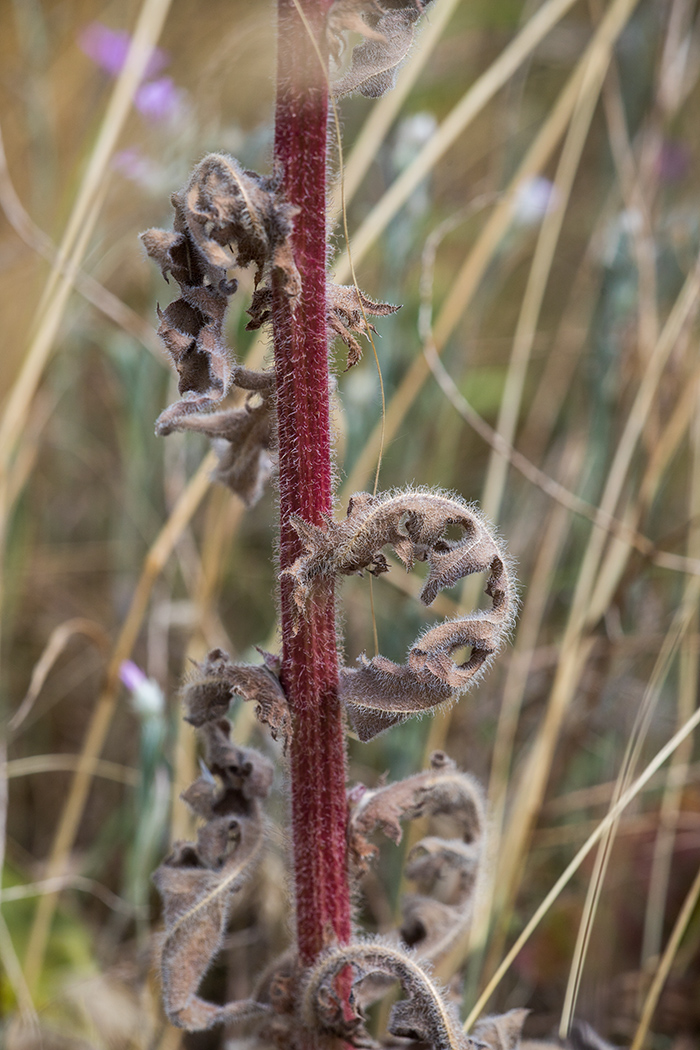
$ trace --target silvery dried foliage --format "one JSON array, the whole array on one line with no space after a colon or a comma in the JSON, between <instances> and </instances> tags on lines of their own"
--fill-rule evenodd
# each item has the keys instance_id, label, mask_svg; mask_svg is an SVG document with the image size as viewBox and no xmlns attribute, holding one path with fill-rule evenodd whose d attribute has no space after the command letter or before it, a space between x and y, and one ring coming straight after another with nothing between
<instances>
[{"instance_id":1,"label":"silvery dried foliage","mask_svg":"<svg viewBox=\"0 0 700 1050\"><path fill-rule=\"evenodd\" d=\"M414 39L414 27L431 0L335 0L331 7L329 19L329 33L332 48L337 58L342 54L344 43L343 33L350 31L361 34L365 39L353 49L350 67L332 86L334 94L338 97L358 92L367 97L374 98L382 96L394 87L399 68L409 55Z\"/></svg>"},{"instance_id":2,"label":"silvery dried foliage","mask_svg":"<svg viewBox=\"0 0 700 1050\"><path fill-rule=\"evenodd\" d=\"M201 823L195 841L178 841L153 876L163 902L164 931L160 954L165 1010L175 1025L193 1032L220 1024L246 1025L248 1047L300 1048L337 1038L357 1047L377 1045L365 1029L363 1008L397 982L404 997L391 1008L386 1044L438 1050L516 1050L521 1046L522 1010L482 1019L470 1036L464 1032L452 1000L431 974L431 967L443 960L469 929L476 883L483 865L486 818L482 788L440 751L433 754L430 769L398 783L353 788L347 799L347 868L357 891L377 851L369 837L378 829L397 844L402 838L401 822L427 818L427 831L408 853L404 873L415 889L404 898L400 929L369 939L356 927L349 943L339 944L329 926L321 954L308 966L294 945L268 967L250 998L220 1005L199 996L201 983L220 950L239 891L261 860L265 844L262 803L272 789L273 765L259 752L233 744L226 714L235 696L254 703L256 717L287 750L295 725L280 677L280 658L263 652L261 665L237 664L218 648L195 666L181 693L186 718L198 731L204 750L203 773L181 796ZM159 313L159 333L178 375L180 399L160 414L156 432L197 431L212 439L219 454L218 478L251 505L273 468L277 449L276 399L273 372L254 372L239 365L226 345L224 326L228 302L237 289L235 269L255 266L249 329L271 322L274 289L294 312L303 290L292 247L296 210L283 198L281 169L266 177L243 169L234 158L212 153L197 165L185 187L171 197L175 215L172 232L153 229L141 235L147 252L179 287L179 297ZM429 570L419 596L424 605L471 573L484 573L491 607L436 624L418 636L401 665L379 655L340 669L337 688L351 727L363 742L399 722L454 700L478 679L500 648L513 622L518 599L506 551L477 510L457 496L424 489L353 495L343 519L326 515L320 525L292 517L302 553L280 576L291 596L296 632L310 618L316 596L342 575L389 572L388 547L408 571L425 561ZM359 32L364 39L353 51L350 66L333 87L335 94L381 95L390 88L412 44L415 23L427 5L417 0L334 0L328 11L326 34L331 51L340 58L345 31ZM360 335L371 338L370 316L386 316L399 308L372 300L356 287L328 283L325 325L348 345L348 368L361 359ZM226 400L237 391L244 395L243 404ZM459 663L455 658L465 647L469 654Z\"/></svg>"},{"instance_id":3,"label":"silvery dried foliage","mask_svg":"<svg viewBox=\"0 0 700 1050\"><path fill-rule=\"evenodd\" d=\"M175 213L173 233L152 228L141 235L148 254L157 261L166 280L170 273L180 288L180 297L159 313L159 332L178 374L181 399L164 411L157 421L156 432L164 436L175 430L195 430L213 440L220 460L215 476L250 505L259 498L265 481L273 471L276 446L273 374L256 373L235 364L225 341L224 323L228 302L239 286L229 271L254 264L256 290L262 280L276 274L280 286L292 302L300 295L300 278L294 262L291 245L293 209L283 198L279 175L263 176L242 169L234 158L211 153L194 170L186 186L171 198ZM228 394L235 389L245 393L243 406L223 406Z\"/></svg>"},{"instance_id":4,"label":"silvery dried foliage","mask_svg":"<svg viewBox=\"0 0 700 1050\"><path fill-rule=\"evenodd\" d=\"M383 656L360 657L359 667L341 669L340 692L354 730L363 742L414 714L421 714L449 701L472 686L493 659L512 625L517 603L514 585L505 552L476 509L457 498L433 491L419 490L372 495L360 492L351 498L344 521L328 520L323 528L295 518L293 522L306 552L285 573L293 579L295 604L301 617L320 581L336 576L369 573L379 576L390 568L381 548L390 546L409 572L416 561L427 561L430 571L419 597L428 606L440 591L472 573L487 572L486 593L492 600L492 609L441 623L422 634L410 648L405 665L398 665ZM467 646L471 655L461 664L454 663L453 654ZM450 539L445 535L451 526L462 531L460 539Z\"/></svg>"}]
</instances>

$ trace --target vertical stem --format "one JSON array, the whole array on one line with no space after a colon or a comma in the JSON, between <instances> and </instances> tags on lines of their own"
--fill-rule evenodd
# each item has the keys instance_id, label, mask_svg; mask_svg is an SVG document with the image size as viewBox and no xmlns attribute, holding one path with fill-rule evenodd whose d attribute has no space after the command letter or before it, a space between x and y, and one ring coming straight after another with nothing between
<instances>
[{"instance_id":1,"label":"vertical stem","mask_svg":"<svg viewBox=\"0 0 700 1050\"><path fill-rule=\"evenodd\" d=\"M332 506L332 488L326 300L326 172L328 105L328 79L319 57L326 53L323 29L328 0L278 0L278 84L274 160L283 167L286 198L299 209L294 221L293 248L302 283L302 293L293 310L279 286L273 286L273 310L280 472L280 567L287 568L302 551L290 519L291 513L319 525ZM350 905L346 863L346 762L343 718L337 692L338 672L333 585L319 590L298 631L294 632L289 581L284 578L281 594L283 645L282 679L292 711L291 782L298 948L303 961L310 963L333 935L342 942L350 937Z\"/></svg>"}]
</instances>

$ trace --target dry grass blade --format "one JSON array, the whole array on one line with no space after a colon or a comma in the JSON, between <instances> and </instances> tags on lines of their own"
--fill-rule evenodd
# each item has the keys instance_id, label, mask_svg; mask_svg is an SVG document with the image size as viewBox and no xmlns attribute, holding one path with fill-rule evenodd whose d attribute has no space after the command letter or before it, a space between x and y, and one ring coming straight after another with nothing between
<instances>
[{"instance_id":1,"label":"dry grass blade","mask_svg":"<svg viewBox=\"0 0 700 1050\"><path fill-rule=\"evenodd\" d=\"M549 909L593 848L658 770L680 745L700 724L700 711L699 709L656 755L643 772L625 792L581 848L541 903L500 964L470 1012L464 1024L465 1029L469 1030L483 1011L496 988L514 960Z\"/></svg>"},{"instance_id":2,"label":"dry grass blade","mask_svg":"<svg viewBox=\"0 0 700 1050\"><path fill-rule=\"evenodd\" d=\"M161 361L161 348L153 329L131 308L91 276L81 270L77 270L74 277L75 288L98 310L138 341ZM2 131L0 126L0 205L8 221L18 235L27 245L50 263L54 268L58 268L59 253L52 241L33 221L21 202L10 177Z\"/></svg>"},{"instance_id":3,"label":"dry grass blade","mask_svg":"<svg viewBox=\"0 0 700 1050\"><path fill-rule=\"evenodd\" d=\"M424 349L424 355L432 373L446 396L462 417L506 465L511 465L530 482L563 507L589 520L598 528L625 541L628 548L634 548L659 566L676 571L700 574L700 557L685 557L657 549L653 541L636 531L624 521L616 518L583 499L539 468L507 441L499 431L492 428L473 408L459 390L439 358L432 343L428 342ZM672 417L673 447L679 441L690 420L689 401L685 396L687 389L681 397L680 418ZM690 394L695 397L695 383L690 387ZM668 449L664 461L671 455L672 449Z\"/></svg>"},{"instance_id":4,"label":"dry grass blade","mask_svg":"<svg viewBox=\"0 0 700 1050\"><path fill-rule=\"evenodd\" d=\"M513 339L513 345L495 431L510 445L513 441L520 411L525 382L543 301L571 192L611 54L603 41L600 47L591 52L584 73L580 90L563 145L550 196L553 206L547 208L539 233ZM483 490L482 503L485 513L496 523L499 518L507 474L508 463L502 456L492 453ZM629 12L623 12L622 17L628 17Z\"/></svg>"},{"instance_id":5,"label":"dry grass blade","mask_svg":"<svg viewBox=\"0 0 700 1050\"><path fill-rule=\"evenodd\" d=\"M645 1000L639 1025L629 1050L642 1050L663 986L669 974L682 938L687 929L700 898L700 868L683 904L662 957L660 961Z\"/></svg>"},{"instance_id":6,"label":"dry grass blade","mask_svg":"<svg viewBox=\"0 0 700 1050\"><path fill-rule=\"evenodd\" d=\"M669 771L659 814L659 827L655 842L644 927L641 957L643 971L661 952L664 918L671 870L674 841L682 802L683 790L687 780L692 752L691 740L675 754ZM689 635L684 640L680 656L678 695L678 723L684 722L696 707L698 668L700 660L693 638L698 626L698 612L696 608L692 618ZM700 532L698 526L698 514L700 510L700 428L696 418L691 435L693 466L688 503L691 524L688 535L687 547L689 553L696 553L700 544ZM686 586L686 600L692 597L692 588L689 580Z\"/></svg>"},{"instance_id":7,"label":"dry grass blade","mask_svg":"<svg viewBox=\"0 0 700 1050\"><path fill-rule=\"evenodd\" d=\"M69 295L83 257L104 196L107 166L129 111L134 92L142 79L148 62L169 10L170 0L145 0L124 65L118 78L59 249L58 259L47 284L39 311L39 325L32 339L20 374L12 389L0 429L0 477L6 472L36 389L52 349Z\"/></svg>"},{"instance_id":8,"label":"dry grass blade","mask_svg":"<svg viewBox=\"0 0 700 1050\"><path fill-rule=\"evenodd\" d=\"M103 653L109 650L109 640L105 632L98 624L83 618L75 618L64 623L54 629L44 650L34 668L28 691L8 725L11 732L16 732L31 710L53 666L72 638L78 634L86 635Z\"/></svg>"},{"instance_id":9,"label":"dry grass blade","mask_svg":"<svg viewBox=\"0 0 700 1050\"><path fill-rule=\"evenodd\" d=\"M386 228L411 193L496 93L528 58L537 46L573 5L576 0L547 0L488 70L471 86L418 155L372 210L352 239L352 249L356 265ZM346 255L334 264L337 280L343 282L349 276L349 263Z\"/></svg>"},{"instance_id":10,"label":"dry grass blade","mask_svg":"<svg viewBox=\"0 0 700 1050\"><path fill-rule=\"evenodd\" d=\"M46 877L52 878L62 875L66 859L72 847L87 797L95 761L102 751L116 706L120 665L130 656L144 617L153 585L168 559L181 533L196 510L209 488L209 476L216 460L215 453L210 453L199 467L149 551L127 615L111 655L103 687L85 735L80 765L73 779L67 800L53 842L46 869ZM34 985L41 971L58 895L51 893L42 897L36 912L27 949L25 971L30 988Z\"/></svg>"},{"instance_id":11,"label":"dry grass blade","mask_svg":"<svg viewBox=\"0 0 700 1050\"><path fill-rule=\"evenodd\" d=\"M553 154L571 119L592 55L601 53L609 58L610 50L635 5L635 0L618 0L611 6L588 47L559 95L555 105L536 136L505 190L502 198L487 221L457 274L442 306L434 327L434 344L437 354L441 353L461 318L470 305L496 251L513 220L513 196L520 185L527 179L541 172ZM413 362L388 405L383 429L385 440L391 441L423 386L428 370L424 356L419 356ZM369 436L342 491L341 499L364 486L377 458L382 429L378 424ZM357 249L354 241L353 252Z\"/></svg>"},{"instance_id":12,"label":"dry grass blade","mask_svg":"<svg viewBox=\"0 0 700 1050\"><path fill-rule=\"evenodd\" d=\"M8 761L5 766L6 775L8 779L59 771L74 772L81 768L82 759L80 755L55 754L44 754ZM130 786L138 785L139 775L138 770L101 759L93 759L90 768L91 775L97 776Z\"/></svg>"}]
</instances>

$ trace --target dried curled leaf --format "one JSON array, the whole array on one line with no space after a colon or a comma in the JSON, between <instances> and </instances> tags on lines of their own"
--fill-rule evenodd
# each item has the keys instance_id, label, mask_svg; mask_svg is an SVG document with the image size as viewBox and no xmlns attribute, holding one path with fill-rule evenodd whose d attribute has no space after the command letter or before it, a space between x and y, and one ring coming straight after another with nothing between
<instances>
[{"instance_id":1,"label":"dried curled leaf","mask_svg":"<svg viewBox=\"0 0 700 1050\"><path fill-rule=\"evenodd\" d=\"M296 209L283 198L281 171L267 177L241 168L233 157L209 153L194 170L182 197L189 229L193 239L210 262L219 266L231 266L231 256L225 249L235 250L235 264L241 268L256 263L255 285L259 284L266 270L276 270L280 280L280 286L289 298L296 299L301 290L301 280L294 261L291 243L292 221Z\"/></svg>"},{"instance_id":2,"label":"dried curled leaf","mask_svg":"<svg viewBox=\"0 0 700 1050\"><path fill-rule=\"evenodd\" d=\"M183 699L186 720L196 727L217 722L227 711L235 694L256 703L255 714L260 722L268 725L274 738L281 736L286 743L291 734L291 721L287 701L274 668L274 658L264 654L265 661L262 665L234 664L223 650L215 649L210 651L205 660L196 665L196 672L183 689Z\"/></svg>"},{"instance_id":3,"label":"dried curled leaf","mask_svg":"<svg viewBox=\"0 0 700 1050\"><path fill-rule=\"evenodd\" d=\"M228 301L238 284L227 275L232 266L245 267L254 262L256 289L265 274L274 275L281 290L294 302L301 290L300 277L294 261L291 242L293 209L283 198L280 173L265 177L244 169L231 157L211 153L195 168L186 186L171 198L175 213L173 233L152 228L141 235L148 254L157 261L166 280L170 273L180 286L180 297L163 310L158 309L160 334L179 377L178 388L182 398L159 416L156 429L161 436L176 430L197 430L213 438L221 461L215 476L250 504L256 501L274 465L273 454L275 445L274 392L271 375L253 373L234 365L225 342L223 327ZM209 415L199 415L218 407L233 386L259 394L260 404L253 404L250 396L243 407Z\"/></svg>"},{"instance_id":4,"label":"dried curled leaf","mask_svg":"<svg viewBox=\"0 0 700 1050\"><path fill-rule=\"evenodd\" d=\"M370 1046L355 991L357 985L372 975L378 974L398 980L407 998L397 1003L391 1010L388 1029L393 1036L415 1040L436 1050L478 1050L480 1045L464 1034L457 1015L427 971L409 953L376 940L333 947L321 957L310 970L302 999L302 1018L307 1027L336 1035L355 1046ZM352 969L353 985L349 1000L350 1012L337 988L337 978L347 968Z\"/></svg>"},{"instance_id":5,"label":"dried curled leaf","mask_svg":"<svg viewBox=\"0 0 700 1050\"><path fill-rule=\"evenodd\" d=\"M357 668L342 668L338 686L353 728L364 742L390 726L451 700L470 687L493 659L512 623L517 602L507 557L475 508L456 498L434 492L418 490L373 496L364 492L351 497L346 518L339 522L328 520L322 528L295 517L291 520L302 542L305 552L285 573L293 579L293 598L300 617L304 614L318 580L339 575L361 574L365 569L376 576L389 570L381 548L389 544L409 572L416 561L428 561L430 571L419 597L428 606L440 591L473 572L489 572L485 590L492 600L492 609L444 622L426 631L411 645L405 665L398 665L380 655L369 660L362 655ZM471 655L459 665L453 659L454 653L469 646ZM456 541L445 536L449 527L459 528L463 534Z\"/></svg>"},{"instance_id":6,"label":"dried curled leaf","mask_svg":"<svg viewBox=\"0 0 700 1050\"><path fill-rule=\"evenodd\" d=\"M158 331L179 376L178 390L195 408L210 406L225 396L231 382L231 360L223 335L223 322L229 299L237 287L237 281L228 279L226 267L214 263L199 250L191 235L181 194L174 194L172 198L175 214L173 234L154 228L140 235L148 254L158 263L165 279L170 272L180 287L181 296L162 311L158 308L160 323Z\"/></svg>"},{"instance_id":7,"label":"dried curled leaf","mask_svg":"<svg viewBox=\"0 0 700 1050\"><path fill-rule=\"evenodd\" d=\"M349 349L346 371L358 363L362 356L362 346L352 333L356 332L365 335L376 331L373 325L367 321L367 315L378 316L387 316L398 311L400 306L375 302L353 285L345 286L328 283L328 325L343 341Z\"/></svg>"},{"instance_id":8,"label":"dried curled leaf","mask_svg":"<svg viewBox=\"0 0 700 1050\"><path fill-rule=\"evenodd\" d=\"M394 87L398 71L410 52L413 42L415 24L431 0L335 0L329 12L329 32L332 48L336 56L342 51L342 32L349 30L360 33L365 39L353 49L351 65L347 72L332 85L333 93L338 97L357 92L372 98L381 96Z\"/></svg>"},{"instance_id":9,"label":"dried curled leaf","mask_svg":"<svg viewBox=\"0 0 700 1050\"><path fill-rule=\"evenodd\" d=\"M261 497L265 483L275 469L277 441L273 373L256 373L237 366L232 370L232 385L247 391L248 395L242 407L206 413L197 410L199 406L185 400L177 402L162 413L156 424L156 434L166 435L174 431L192 431L204 434L210 439L220 460L213 476L215 480L225 485L235 493L250 507Z\"/></svg>"},{"instance_id":10,"label":"dried curled leaf","mask_svg":"<svg viewBox=\"0 0 700 1050\"><path fill-rule=\"evenodd\" d=\"M492 1050L519 1050L522 1029L529 1010L520 1008L515 1008L502 1015L493 1015L480 1019L471 1033L476 1040L483 1043Z\"/></svg>"},{"instance_id":11,"label":"dried curled leaf","mask_svg":"<svg viewBox=\"0 0 700 1050\"><path fill-rule=\"evenodd\" d=\"M364 792L351 806L348 823L349 854L359 874L367 870L368 862L376 851L367 838L376 827L398 844L402 834L400 821L426 817L430 819L429 834L417 843L409 853L404 875L416 885L418 892L405 897L402 906L403 920L400 932L403 942L417 951L421 959L433 962L444 956L456 940L463 936L471 920L473 891L482 856L485 825L485 806L482 789L474 778L460 771L444 752L438 751L432 755L430 769L401 781Z\"/></svg>"},{"instance_id":12,"label":"dried curled leaf","mask_svg":"<svg viewBox=\"0 0 700 1050\"><path fill-rule=\"evenodd\" d=\"M255 751L236 747L229 739L229 724L225 722L207 723L206 755L212 772L201 777L183 794L183 798L198 816L206 821L199 831L196 843L178 841L152 877L163 901L165 932L161 953L161 962L165 1010L173 1024L191 1031L208 1028L216 1024L258 1016L267 1013L267 1007L252 1000L228 1003L222 1006L208 1002L197 995L199 985L220 947L226 928L233 894L238 890L260 854L263 840L260 800L268 794L272 781L272 767L266 759ZM212 774L220 778L220 787Z\"/></svg>"}]
</instances>

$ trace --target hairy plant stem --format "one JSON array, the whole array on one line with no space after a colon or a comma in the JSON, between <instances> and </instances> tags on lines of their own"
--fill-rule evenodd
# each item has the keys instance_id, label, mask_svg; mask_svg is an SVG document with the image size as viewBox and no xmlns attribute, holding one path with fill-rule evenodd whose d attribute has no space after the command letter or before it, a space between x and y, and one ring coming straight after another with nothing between
<instances>
[{"instance_id":1,"label":"hairy plant stem","mask_svg":"<svg viewBox=\"0 0 700 1050\"><path fill-rule=\"evenodd\" d=\"M278 79L275 137L275 160L283 169L286 198L299 209L294 220L293 249L303 288L293 311L280 283L273 280L273 316L279 443L280 509L280 562L284 570L302 553L299 540L289 521L292 513L318 525L332 506L332 488L326 288L326 181L328 86L323 28L328 0L278 0ZM291 783L298 949L303 962L311 963L333 935L342 943L350 938L350 903L346 858L346 761L343 717L338 697L338 668L333 584L320 589L298 631L294 631L290 580L284 578L281 593L283 648L282 680L292 712Z\"/></svg>"}]
</instances>

